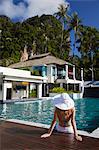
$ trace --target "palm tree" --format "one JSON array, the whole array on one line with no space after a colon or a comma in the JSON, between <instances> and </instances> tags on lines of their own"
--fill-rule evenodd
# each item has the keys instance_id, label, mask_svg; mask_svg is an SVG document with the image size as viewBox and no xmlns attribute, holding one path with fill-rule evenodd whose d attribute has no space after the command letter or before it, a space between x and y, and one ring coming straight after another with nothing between
<instances>
[{"instance_id":1,"label":"palm tree","mask_svg":"<svg viewBox=\"0 0 99 150\"><path fill-rule=\"evenodd\" d=\"M68 4L62 3L64 4L60 4L58 8L59 11L57 13L53 14L61 21L62 25L61 39L60 49L62 49L64 34L63 34L66 23L68 24L68 22L70 19L70 17L67 13L69 6L69 4Z\"/></svg>"},{"instance_id":2,"label":"palm tree","mask_svg":"<svg viewBox=\"0 0 99 150\"><path fill-rule=\"evenodd\" d=\"M77 12L74 12L71 16L71 20L69 24L69 30L74 30L74 38L73 51L73 59L75 54L76 43L78 39L78 37L79 39L81 34L80 33L81 21L78 16Z\"/></svg>"},{"instance_id":3,"label":"palm tree","mask_svg":"<svg viewBox=\"0 0 99 150\"><path fill-rule=\"evenodd\" d=\"M99 31L96 29L92 27L83 26L81 33L82 39L81 37L79 51L81 52L82 56L81 56L83 60L83 65L87 68L91 70L92 81L94 81L94 68L96 57L96 53L99 52Z\"/></svg>"},{"instance_id":4,"label":"palm tree","mask_svg":"<svg viewBox=\"0 0 99 150\"><path fill-rule=\"evenodd\" d=\"M71 43L70 38L70 32L67 30L65 30L63 36L62 51L63 49L62 53L61 54L63 59L67 59L68 60L69 53L71 49L71 46L70 41ZM66 48L66 51L63 50L65 50Z\"/></svg>"}]
</instances>

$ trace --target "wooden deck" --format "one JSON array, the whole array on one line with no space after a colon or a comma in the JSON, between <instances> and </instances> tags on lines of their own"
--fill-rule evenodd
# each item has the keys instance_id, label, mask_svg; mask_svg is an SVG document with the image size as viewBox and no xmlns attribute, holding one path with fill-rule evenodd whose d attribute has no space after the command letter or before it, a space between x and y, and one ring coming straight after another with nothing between
<instances>
[{"instance_id":1,"label":"wooden deck","mask_svg":"<svg viewBox=\"0 0 99 150\"><path fill-rule=\"evenodd\" d=\"M41 139L40 136L48 130L45 129L34 127L23 125L18 124L14 123L5 122L1 122L0 125L0 150L99 150L99 139L92 138L83 136L83 141L81 142L76 141L73 137L73 135L69 134L60 133L54 132L52 136L48 138L44 139Z\"/></svg>"}]
</instances>

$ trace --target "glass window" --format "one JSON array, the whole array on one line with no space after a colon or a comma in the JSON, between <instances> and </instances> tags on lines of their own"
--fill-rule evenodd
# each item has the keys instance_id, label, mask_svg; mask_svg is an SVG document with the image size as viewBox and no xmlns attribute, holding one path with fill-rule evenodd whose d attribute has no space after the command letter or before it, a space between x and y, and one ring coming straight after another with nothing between
<instances>
[{"instance_id":1,"label":"glass window","mask_svg":"<svg viewBox=\"0 0 99 150\"><path fill-rule=\"evenodd\" d=\"M47 66L33 66L32 69L31 74L37 76L43 76L43 77L47 76Z\"/></svg>"},{"instance_id":2,"label":"glass window","mask_svg":"<svg viewBox=\"0 0 99 150\"><path fill-rule=\"evenodd\" d=\"M69 79L73 79L73 66L68 65L68 75Z\"/></svg>"},{"instance_id":3,"label":"glass window","mask_svg":"<svg viewBox=\"0 0 99 150\"><path fill-rule=\"evenodd\" d=\"M55 76L55 66L53 66L52 69L52 75Z\"/></svg>"}]
</instances>

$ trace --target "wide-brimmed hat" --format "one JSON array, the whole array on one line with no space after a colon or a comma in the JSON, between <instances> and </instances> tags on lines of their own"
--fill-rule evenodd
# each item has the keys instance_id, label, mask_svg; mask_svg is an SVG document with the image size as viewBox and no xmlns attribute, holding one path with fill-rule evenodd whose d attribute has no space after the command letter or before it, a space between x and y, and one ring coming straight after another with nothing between
<instances>
[{"instance_id":1,"label":"wide-brimmed hat","mask_svg":"<svg viewBox=\"0 0 99 150\"><path fill-rule=\"evenodd\" d=\"M53 102L54 106L62 110L68 110L74 107L74 102L72 98L66 93L61 93L63 94L59 94L53 97Z\"/></svg>"}]
</instances>

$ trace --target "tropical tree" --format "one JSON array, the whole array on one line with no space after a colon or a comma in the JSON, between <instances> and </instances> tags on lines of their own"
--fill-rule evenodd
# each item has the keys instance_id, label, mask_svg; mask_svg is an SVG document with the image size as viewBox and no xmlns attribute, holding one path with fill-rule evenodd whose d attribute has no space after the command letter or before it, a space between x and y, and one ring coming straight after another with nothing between
<instances>
[{"instance_id":1,"label":"tropical tree","mask_svg":"<svg viewBox=\"0 0 99 150\"><path fill-rule=\"evenodd\" d=\"M63 41L64 36L63 38L64 34L65 33L63 33L66 26L66 22L68 27L68 23L70 19L70 16L66 13L68 12L69 4L68 5L64 3L65 4L60 4L58 8L59 11L57 13L53 14L61 21L62 25L61 37L60 50L62 49Z\"/></svg>"},{"instance_id":2,"label":"tropical tree","mask_svg":"<svg viewBox=\"0 0 99 150\"><path fill-rule=\"evenodd\" d=\"M99 32L96 28L85 26L83 26L81 32L81 38L79 42L80 42L80 45L78 49L80 51L82 60L83 60L83 66L85 66L85 68L90 69L92 73L92 80L94 80L94 67L96 64L97 57L99 52ZM96 55L97 53L97 56Z\"/></svg>"},{"instance_id":3,"label":"tropical tree","mask_svg":"<svg viewBox=\"0 0 99 150\"><path fill-rule=\"evenodd\" d=\"M71 19L69 23L69 31L73 30L74 32L74 37L73 50L73 59L75 55L75 51L76 45L77 39L78 41L81 36L79 35L81 35L80 32L81 25L81 21L78 16L77 12L75 12L71 15Z\"/></svg>"},{"instance_id":4,"label":"tropical tree","mask_svg":"<svg viewBox=\"0 0 99 150\"><path fill-rule=\"evenodd\" d=\"M67 30L65 30L63 36L63 42L61 51L60 55L63 56L61 58L65 60L68 60L69 52L70 54L71 45L70 36L70 32Z\"/></svg>"}]
</instances>

